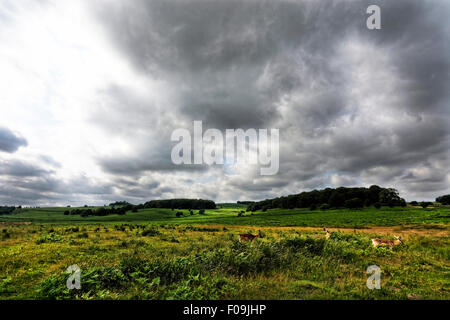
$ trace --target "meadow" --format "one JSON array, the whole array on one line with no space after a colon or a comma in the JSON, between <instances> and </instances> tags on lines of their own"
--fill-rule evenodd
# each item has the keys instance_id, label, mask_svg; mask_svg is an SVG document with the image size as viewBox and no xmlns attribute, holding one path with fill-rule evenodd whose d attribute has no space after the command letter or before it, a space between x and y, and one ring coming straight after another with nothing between
<instances>
[{"instance_id":1,"label":"meadow","mask_svg":"<svg viewBox=\"0 0 450 320\"><path fill-rule=\"evenodd\" d=\"M450 209L443 207L419 208L413 207L352 210L317 210L299 209L287 210L273 209L266 212L245 213L243 217L237 217L242 208L226 207L199 214L196 210L192 216L187 209L182 217L177 217L171 209L144 209L121 216L85 217L62 214L67 208L46 208L22 209L13 215L0 215L0 299L446 299L450 299L450 260L449 225ZM81 270L81 290L70 290L65 286L68 276L65 272L69 265L78 265ZM366 268L374 264L381 268L381 290L368 290ZM404 244L389 248L373 248L371 238L378 237L392 240L395 234L404 237ZM259 229L264 236L251 242L238 242L239 233L257 233ZM334 233L326 240L323 225Z\"/></svg>"}]
</instances>

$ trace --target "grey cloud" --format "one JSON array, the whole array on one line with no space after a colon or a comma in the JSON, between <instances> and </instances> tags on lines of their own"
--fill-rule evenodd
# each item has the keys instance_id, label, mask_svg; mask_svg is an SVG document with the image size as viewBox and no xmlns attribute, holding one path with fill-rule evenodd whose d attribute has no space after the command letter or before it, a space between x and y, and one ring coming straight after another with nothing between
<instances>
[{"instance_id":1,"label":"grey cloud","mask_svg":"<svg viewBox=\"0 0 450 320\"><path fill-rule=\"evenodd\" d=\"M0 127L0 151L6 152L9 153L13 153L18 150L21 146L27 146L28 144L26 139L16 134L7 128L3 127Z\"/></svg>"},{"instance_id":2,"label":"grey cloud","mask_svg":"<svg viewBox=\"0 0 450 320\"><path fill-rule=\"evenodd\" d=\"M19 177L40 177L48 175L54 172L53 171L44 169L40 167L33 164L20 161L0 161L0 175L3 175Z\"/></svg>"},{"instance_id":3,"label":"grey cloud","mask_svg":"<svg viewBox=\"0 0 450 320\"><path fill-rule=\"evenodd\" d=\"M99 19L109 33L111 41L141 75L171 83L169 94L174 104L163 108L153 101L144 101L126 89L112 86L106 89L108 114L100 123L104 128L137 144L136 154L103 156L97 161L105 171L117 176L139 176L146 172L166 172L205 168L180 167L171 165L169 139L171 130L180 123L189 124L193 120L203 120L206 127L224 128L281 128L280 175L258 186L228 179L218 172L216 178L224 185L222 189L235 188L245 196L256 198L270 195L272 190L288 193L331 185L330 172L340 172L334 182L348 184L360 176L362 184L396 185L407 193L415 194L421 184L438 175L448 176L448 166L434 166L432 160L444 158L449 149L449 65L448 23L449 5L444 1L231 1L148 1L138 0L117 5L109 3L96 8ZM373 31L366 29L366 9L369 4L379 4L382 11L382 30ZM430 169L419 179L409 173L420 166ZM429 185L430 190L446 189L447 179ZM177 188L188 191L189 185L180 183ZM361 49L374 48L363 55L357 52ZM374 101L367 107L367 95ZM360 74L364 76L360 83L355 80ZM152 129L145 125L151 121Z\"/></svg>"}]
</instances>

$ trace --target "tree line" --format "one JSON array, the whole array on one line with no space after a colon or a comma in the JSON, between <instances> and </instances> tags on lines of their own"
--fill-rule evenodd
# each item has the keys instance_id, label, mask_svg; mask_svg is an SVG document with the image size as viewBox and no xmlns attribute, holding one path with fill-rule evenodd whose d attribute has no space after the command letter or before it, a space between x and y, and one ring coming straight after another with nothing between
<instances>
[{"instance_id":1,"label":"tree line","mask_svg":"<svg viewBox=\"0 0 450 320\"><path fill-rule=\"evenodd\" d=\"M159 208L180 209L215 209L216 205L214 201L210 200L194 199L170 199L166 200L152 200L145 203L143 205L144 208Z\"/></svg>"},{"instance_id":2,"label":"tree line","mask_svg":"<svg viewBox=\"0 0 450 320\"><path fill-rule=\"evenodd\" d=\"M112 214L125 215L127 211L136 212L141 209L150 208L186 209L191 210L197 209L201 215L205 209L215 209L216 205L214 201L210 200L194 199L169 199L167 200L152 200L142 204L134 205L124 201L118 201L109 204L109 207L101 207L96 209L86 208L80 208L64 211L64 215L80 215L81 217L96 216L106 216Z\"/></svg>"},{"instance_id":3,"label":"tree line","mask_svg":"<svg viewBox=\"0 0 450 320\"><path fill-rule=\"evenodd\" d=\"M328 188L321 190L315 190L307 192L265 200L249 204L247 211L255 211L260 210L264 211L275 208L289 209L298 208L309 208L313 210L317 208L325 209L334 208L349 208L353 209L373 206L379 208L384 205L392 207L397 206L406 206L406 201L400 197L398 191L392 188L384 188L374 185L368 188L363 187L353 188L340 187L335 189L333 188Z\"/></svg>"},{"instance_id":4,"label":"tree line","mask_svg":"<svg viewBox=\"0 0 450 320\"><path fill-rule=\"evenodd\" d=\"M136 206L129 204L124 206L115 208L116 207L108 208L102 207L95 209L86 208L80 209L76 209L68 210L64 211L64 215L80 215L81 217L96 216L105 216L113 214L124 215L125 215L127 211L130 211L137 212L137 206Z\"/></svg>"},{"instance_id":5,"label":"tree line","mask_svg":"<svg viewBox=\"0 0 450 320\"><path fill-rule=\"evenodd\" d=\"M17 207L11 206L0 206L0 215L4 215L13 213L13 212L16 208ZM18 208L20 209L21 207L19 206Z\"/></svg>"}]
</instances>

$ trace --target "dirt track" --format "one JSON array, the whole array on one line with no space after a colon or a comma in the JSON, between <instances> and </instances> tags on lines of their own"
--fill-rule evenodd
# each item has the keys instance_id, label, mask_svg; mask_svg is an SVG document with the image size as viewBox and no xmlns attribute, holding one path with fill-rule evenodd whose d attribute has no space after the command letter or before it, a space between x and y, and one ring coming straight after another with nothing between
<instances>
[{"instance_id":1,"label":"dirt track","mask_svg":"<svg viewBox=\"0 0 450 320\"><path fill-rule=\"evenodd\" d=\"M0 222L0 225L28 225L32 224L32 222Z\"/></svg>"}]
</instances>

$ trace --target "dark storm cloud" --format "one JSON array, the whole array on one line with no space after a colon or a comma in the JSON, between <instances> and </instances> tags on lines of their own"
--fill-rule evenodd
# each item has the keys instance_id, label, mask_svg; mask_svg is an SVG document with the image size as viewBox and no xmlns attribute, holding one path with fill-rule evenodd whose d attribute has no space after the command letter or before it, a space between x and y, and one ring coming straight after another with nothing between
<instances>
[{"instance_id":1,"label":"dark storm cloud","mask_svg":"<svg viewBox=\"0 0 450 320\"><path fill-rule=\"evenodd\" d=\"M104 182L100 183L92 181L86 177L82 176L64 180L51 173L42 171L38 174L32 175L28 173L19 175L13 175L0 171L0 203L11 205L17 204L30 205L47 205L51 203L63 204L67 202L74 202L80 204L81 201L91 202L106 199L113 199L116 197L112 185Z\"/></svg>"},{"instance_id":2,"label":"dark storm cloud","mask_svg":"<svg viewBox=\"0 0 450 320\"><path fill-rule=\"evenodd\" d=\"M40 167L33 164L20 161L0 161L0 175L12 176L17 177L40 177L48 175L54 172L53 171L44 169Z\"/></svg>"},{"instance_id":3,"label":"dark storm cloud","mask_svg":"<svg viewBox=\"0 0 450 320\"><path fill-rule=\"evenodd\" d=\"M203 120L207 128L281 128L280 174L257 187L253 184L231 179L229 185L244 192L261 191L261 195L272 187L283 188L290 179L298 179L290 191L297 192L296 188L312 188L340 182L347 184L362 176L366 183L376 182L385 185L397 182L407 191L413 191L434 177L441 176L442 180L430 185L430 189L447 188L448 166L435 165L437 158L442 164L449 147L449 92L448 88L450 69L448 33L449 4L444 1L200 1L135 0L118 5L109 3L95 9L99 18L109 32L112 41L140 74L171 83L170 96L176 102L162 113L148 113L156 107L152 103L139 101L119 90L111 91L110 113L119 119L125 107L135 113L136 123L154 118L154 131L158 131L158 138L148 134L152 151L141 148L135 156L115 156L100 158L99 163L105 171L118 175L135 175L147 171L173 171L181 168L171 165L168 146L170 133L174 126L164 120L171 112L174 119L186 123L195 120ZM371 3L381 6L382 30L366 29L366 9ZM421 177L414 176L411 171L418 168L427 168ZM330 172L339 172L343 175L331 180L325 176ZM368 109L366 99L369 94L375 100ZM135 133L145 126L129 125ZM354 80L362 74L361 83Z\"/></svg>"},{"instance_id":4,"label":"dark storm cloud","mask_svg":"<svg viewBox=\"0 0 450 320\"><path fill-rule=\"evenodd\" d=\"M7 128L3 127L0 127L0 151L11 153L13 153L19 149L19 147L23 146L27 146L28 144L26 139L22 137L17 135L13 132Z\"/></svg>"},{"instance_id":5,"label":"dark storm cloud","mask_svg":"<svg viewBox=\"0 0 450 320\"><path fill-rule=\"evenodd\" d=\"M138 175L144 172L149 171L200 171L207 170L208 167L205 165L177 165L173 164L170 160L170 154L165 154L168 156L159 161L155 161L154 158L150 160L139 159L135 158L129 158L125 157L115 158L101 159L99 162L100 166L108 173L123 175L127 176L134 175Z\"/></svg>"}]
</instances>

